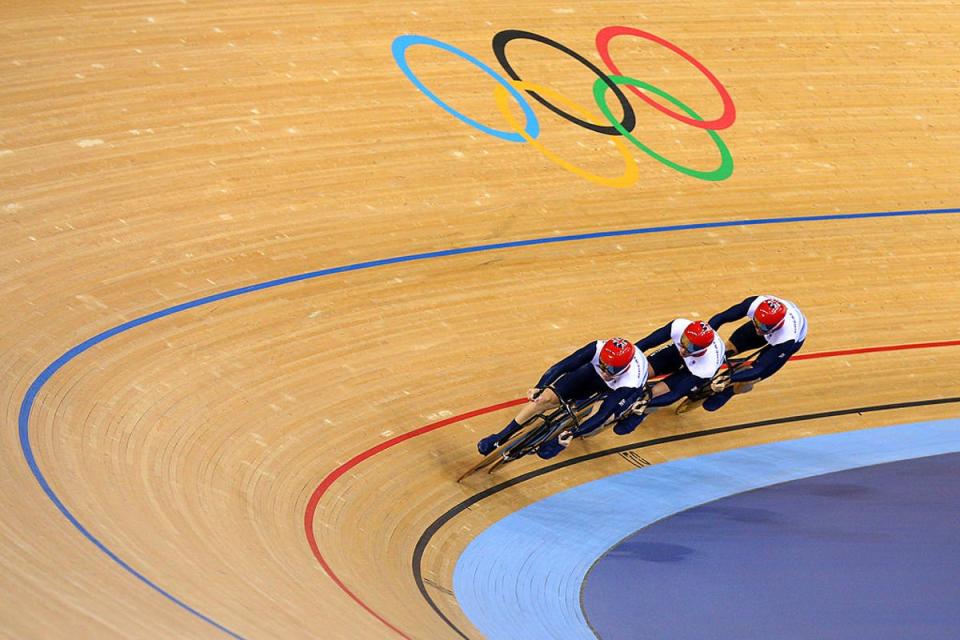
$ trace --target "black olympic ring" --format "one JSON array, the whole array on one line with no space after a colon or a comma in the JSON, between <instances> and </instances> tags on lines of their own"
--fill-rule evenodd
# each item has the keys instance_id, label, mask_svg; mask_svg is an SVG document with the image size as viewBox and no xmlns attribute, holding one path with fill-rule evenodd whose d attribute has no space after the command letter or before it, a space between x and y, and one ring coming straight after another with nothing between
<instances>
[{"instance_id":1,"label":"black olympic ring","mask_svg":"<svg viewBox=\"0 0 960 640\"><path fill-rule=\"evenodd\" d=\"M578 53L560 43L545 36L527 31L510 29L498 32L494 37L492 43L493 51L498 61L511 78L516 81L522 80L507 60L505 46L514 39L527 39L539 42L559 50L583 64L601 79L614 93L622 106L624 114L621 126L628 132L632 131L636 124L636 115L626 96L614 82L602 70ZM527 90L528 94L545 107L572 123L595 132L612 136L622 135L616 127L595 124L576 117L555 106L532 90Z\"/></svg>"}]
</instances>

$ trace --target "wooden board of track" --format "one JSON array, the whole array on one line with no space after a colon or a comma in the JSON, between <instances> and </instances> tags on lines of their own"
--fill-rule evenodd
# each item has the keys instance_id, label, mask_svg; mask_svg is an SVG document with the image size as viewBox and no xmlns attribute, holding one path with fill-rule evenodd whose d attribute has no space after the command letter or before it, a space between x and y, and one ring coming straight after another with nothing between
<instances>
[{"instance_id":1,"label":"wooden board of track","mask_svg":"<svg viewBox=\"0 0 960 640\"><path fill-rule=\"evenodd\" d=\"M509 421L516 401L550 364L591 340L616 335L637 339L675 317L706 318L751 294L773 293L797 302L810 320L807 355L718 413L654 414L629 441L610 434L571 447L570 456L636 442L785 417L836 412L841 415L673 441L570 466L495 495L439 531L421 554L423 584L443 614L473 639L479 637L451 595L451 572L461 550L490 523L558 490L648 463L813 434L956 416L959 295L960 183L956 179L960 5L953 2L647 2L429 2L95 1L79 4L49 0L0 7L0 394L4 428L0 434L0 638L457 638L422 595L410 564L425 528L463 499L542 465L530 459L458 484L455 479L476 459L475 441ZM539 133L530 144L531 119L510 92L492 43L506 29L532 33L503 45L513 71L559 110L589 122L604 121L594 97L598 31L616 25L647 33L613 35L606 48L622 75L658 88L657 109L623 87L639 145L580 126L527 96ZM401 52L414 78L454 112L519 142L492 135L443 109L405 75L391 45L404 34L424 37ZM735 111L735 121L716 131L690 125L673 99L714 123ZM599 89L616 119L624 107L602 82Z\"/></svg>"}]
</instances>

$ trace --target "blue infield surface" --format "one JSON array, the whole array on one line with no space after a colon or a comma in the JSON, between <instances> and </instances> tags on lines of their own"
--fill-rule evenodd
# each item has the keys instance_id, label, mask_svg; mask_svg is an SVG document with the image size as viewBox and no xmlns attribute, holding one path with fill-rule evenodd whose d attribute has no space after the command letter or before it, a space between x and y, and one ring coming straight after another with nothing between
<instances>
[{"instance_id":1,"label":"blue infield surface","mask_svg":"<svg viewBox=\"0 0 960 640\"><path fill-rule=\"evenodd\" d=\"M812 639L851 640L960 638L960 454L948 454L855 469L771 486L722 499L678 514L647 527L610 550L590 571L582 591L582 604L588 621L601 640L674 639Z\"/></svg>"},{"instance_id":2,"label":"blue infield surface","mask_svg":"<svg viewBox=\"0 0 960 640\"><path fill-rule=\"evenodd\" d=\"M960 499L960 420L948 419L808 437L676 460L604 478L558 493L503 518L478 535L463 552L454 570L454 590L461 608L488 640L595 640L711 638L760 639L960 638Z\"/></svg>"}]
</instances>

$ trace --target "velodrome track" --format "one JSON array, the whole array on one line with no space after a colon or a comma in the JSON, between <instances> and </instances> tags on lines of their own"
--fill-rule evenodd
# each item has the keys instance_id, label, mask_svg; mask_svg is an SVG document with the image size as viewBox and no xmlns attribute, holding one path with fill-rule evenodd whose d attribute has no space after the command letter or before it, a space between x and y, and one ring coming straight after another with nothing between
<instances>
[{"instance_id":1,"label":"velodrome track","mask_svg":"<svg viewBox=\"0 0 960 640\"><path fill-rule=\"evenodd\" d=\"M960 183L955 179L959 9L954 3L654 3L500 4L384 3L120 2L77 5L53 2L1 8L0 201L3 428L0 471L0 638L380 638L581 637L553 619L490 617L471 590L517 602L563 601L537 578L554 571L553 552L589 563L572 539L527 534L573 516L561 501L586 489L600 505L616 482L642 481L687 465L776 450L765 464L785 475L755 480L724 467L728 491L952 449L958 412ZM475 457L474 441L507 422L519 397L550 363L591 339L615 335L637 339L674 317L705 318L748 295L768 291L798 302L812 331L800 359L718 413L655 414L629 439L606 435L578 444L553 464L523 460L497 475L453 481ZM622 73L656 86L709 120L736 118L714 132L685 124L627 93L638 118L633 134L667 162L562 119L530 99L543 148L487 135L433 104L404 74L391 47L401 33L433 38L500 70L490 40L508 28L540 33L604 69L594 36L609 24L644 30L656 39L619 35L609 45ZM526 110L500 113L493 77L461 55L420 41L402 53L412 73L456 111L500 131L533 126ZM592 103L596 73L550 44L520 38L505 46L517 72L570 113ZM500 530L532 539L549 573L511 569ZM644 526L643 500L596 517L627 532ZM863 458L864 441L816 439L865 437L893 433L887 458ZM922 424L944 435L918 445L881 426ZM733 173L708 181L670 167L673 162L705 173L721 165L728 148ZM636 489L654 501L674 493L666 485ZM661 515L707 501L706 493L664 509ZM600 527L576 538L607 548ZM672 43L703 66L699 69L655 39ZM727 105L708 73L730 93ZM644 619L628 622L643 638ZM735 586L722 574L712 587Z\"/></svg>"}]
</instances>

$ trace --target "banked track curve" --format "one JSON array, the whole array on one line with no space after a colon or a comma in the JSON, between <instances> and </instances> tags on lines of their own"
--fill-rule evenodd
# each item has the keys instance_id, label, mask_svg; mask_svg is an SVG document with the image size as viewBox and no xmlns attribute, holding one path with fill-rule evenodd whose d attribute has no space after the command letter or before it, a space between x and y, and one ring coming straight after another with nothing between
<instances>
[{"instance_id":1,"label":"banked track curve","mask_svg":"<svg viewBox=\"0 0 960 640\"><path fill-rule=\"evenodd\" d=\"M910 210L748 219L657 226L521 240L412 254L355 263L299 274L238 288L183 303L139 317L104 331L70 348L43 369L32 382L21 400L18 418L18 435L22 455L32 475L46 496L70 524L99 550L125 571L185 611L232 637L241 638L238 634L192 607L140 572L116 554L80 521L54 491L38 463L30 439L30 419L33 408L44 387L63 367L94 347L114 337L157 320L216 302L263 290L332 275L391 265L480 252L609 238L730 227L834 221L846 221L918 216L952 215L960 212L960 208Z\"/></svg>"}]
</instances>

